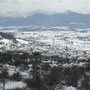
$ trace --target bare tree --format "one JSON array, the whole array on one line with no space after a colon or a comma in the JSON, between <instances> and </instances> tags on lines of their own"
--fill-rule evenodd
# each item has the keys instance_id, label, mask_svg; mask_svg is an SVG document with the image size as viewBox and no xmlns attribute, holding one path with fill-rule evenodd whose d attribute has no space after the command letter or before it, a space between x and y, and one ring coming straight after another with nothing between
<instances>
[{"instance_id":1,"label":"bare tree","mask_svg":"<svg viewBox=\"0 0 90 90\"><path fill-rule=\"evenodd\" d=\"M3 90L5 90L5 83L8 78L8 72L4 69L2 69L0 73L0 79L3 85Z\"/></svg>"}]
</instances>

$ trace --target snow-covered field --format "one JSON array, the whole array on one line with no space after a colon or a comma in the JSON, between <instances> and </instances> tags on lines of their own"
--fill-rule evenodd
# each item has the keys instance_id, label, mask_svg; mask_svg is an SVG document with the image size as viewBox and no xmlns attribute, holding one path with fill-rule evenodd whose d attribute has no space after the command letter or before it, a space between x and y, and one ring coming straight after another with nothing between
<instances>
[{"instance_id":1,"label":"snow-covered field","mask_svg":"<svg viewBox=\"0 0 90 90\"><path fill-rule=\"evenodd\" d=\"M87 53L87 57L90 52L90 31L89 27L88 29L74 29L66 27L49 27L51 28L31 26L30 28L30 26L26 27L27 26L20 27L21 26L17 27L7 27L11 30L7 30L7 28L2 27L1 29L2 33L3 32L12 33L18 42L19 43L15 43L9 40L5 39L0 40L1 43L4 43L4 45L0 45L0 48L3 48L4 46L4 49L9 50L23 50L29 52L34 51L32 52L37 51L42 52L42 54L55 55L55 54L60 55L69 53L67 54L72 55L86 55ZM27 28L31 30L20 30L24 28ZM36 30L32 31L31 29L36 29ZM37 30L38 29L36 28L40 28L40 30ZM2 29L6 29L4 30L2 30Z\"/></svg>"},{"instance_id":2,"label":"snow-covered field","mask_svg":"<svg viewBox=\"0 0 90 90\"><path fill-rule=\"evenodd\" d=\"M13 90L18 88L23 89L21 88L26 88L26 84L22 82L18 81L17 82L13 81L11 81L13 82L9 81L7 82L6 83L5 90ZM0 90L4 90L1 88L3 87L1 83L0 85Z\"/></svg>"},{"instance_id":3,"label":"snow-covered field","mask_svg":"<svg viewBox=\"0 0 90 90\"><path fill-rule=\"evenodd\" d=\"M59 48L66 47L70 49L79 50L90 50L90 31L86 32L74 31L33 31L35 32L31 31L33 32L22 32L17 34L16 37L16 38L20 38L25 40L29 42L30 43L35 42L33 41L38 42L34 44L42 43L46 45L47 46L49 45L55 48Z\"/></svg>"},{"instance_id":4,"label":"snow-covered field","mask_svg":"<svg viewBox=\"0 0 90 90\"><path fill-rule=\"evenodd\" d=\"M15 36L19 42L25 44L24 48L29 51L30 50L43 52L41 53L45 54L49 53L50 54L60 54L60 55L64 53L65 54L66 52L70 54L71 56L71 54L76 55L76 54L80 55L87 54L87 56L90 52L90 31L85 30L81 29L83 30L78 30L77 28L77 31L70 30L60 31L38 31L20 32L16 33Z\"/></svg>"}]
</instances>

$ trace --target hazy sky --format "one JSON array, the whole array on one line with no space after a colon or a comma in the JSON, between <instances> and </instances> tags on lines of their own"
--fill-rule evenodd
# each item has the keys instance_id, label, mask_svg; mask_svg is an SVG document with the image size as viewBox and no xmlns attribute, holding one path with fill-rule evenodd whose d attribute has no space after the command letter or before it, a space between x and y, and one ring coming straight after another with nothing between
<instances>
[{"instance_id":1,"label":"hazy sky","mask_svg":"<svg viewBox=\"0 0 90 90\"><path fill-rule=\"evenodd\" d=\"M30 15L36 12L40 12L50 14L55 13L66 12L68 10L77 12L87 14L85 13L89 13L90 15L90 0L0 0L0 16L25 16Z\"/></svg>"}]
</instances>

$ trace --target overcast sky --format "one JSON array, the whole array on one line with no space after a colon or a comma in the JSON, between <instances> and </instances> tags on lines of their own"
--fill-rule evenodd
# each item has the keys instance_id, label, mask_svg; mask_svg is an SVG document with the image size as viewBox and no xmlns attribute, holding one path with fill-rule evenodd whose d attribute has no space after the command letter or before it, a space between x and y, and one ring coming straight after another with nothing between
<instances>
[{"instance_id":1,"label":"overcast sky","mask_svg":"<svg viewBox=\"0 0 90 90\"><path fill-rule=\"evenodd\" d=\"M72 11L86 14L89 13L90 15L90 0L0 0L0 16L25 16L30 15L34 13L39 12L50 14L57 13L66 12L68 10Z\"/></svg>"}]
</instances>

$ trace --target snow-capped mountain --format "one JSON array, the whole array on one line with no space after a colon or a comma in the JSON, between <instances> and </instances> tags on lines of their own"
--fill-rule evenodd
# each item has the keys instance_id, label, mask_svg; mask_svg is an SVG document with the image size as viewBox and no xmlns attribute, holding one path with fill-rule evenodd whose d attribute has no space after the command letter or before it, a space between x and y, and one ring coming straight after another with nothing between
<instances>
[{"instance_id":1,"label":"snow-capped mountain","mask_svg":"<svg viewBox=\"0 0 90 90\"><path fill-rule=\"evenodd\" d=\"M14 17L16 18L8 17L0 17L0 26L10 26L15 25L13 26L28 25L33 25L48 26L66 26L71 27L82 28L86 28L90 27L90 14L82 14L69 11L68 12L55 14L50 15L39 13L33 14L32 16L26 17Z\"/></svg>"}]
</instances>

